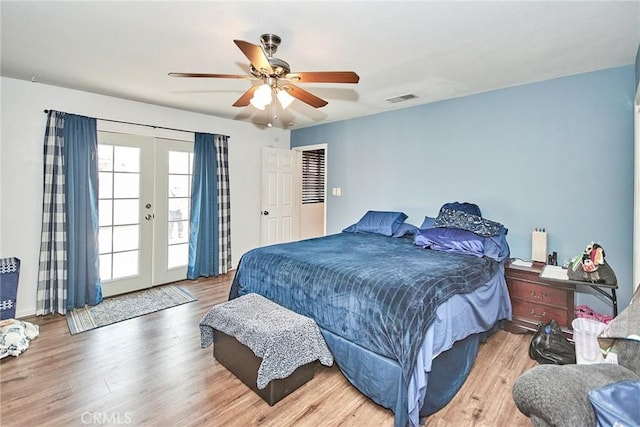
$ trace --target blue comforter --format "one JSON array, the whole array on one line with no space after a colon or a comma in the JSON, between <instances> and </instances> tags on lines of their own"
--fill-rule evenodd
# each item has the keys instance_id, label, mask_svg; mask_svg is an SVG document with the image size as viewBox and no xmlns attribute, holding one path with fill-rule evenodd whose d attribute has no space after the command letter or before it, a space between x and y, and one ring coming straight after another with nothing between
<instances>
[{"instance_id":1,"label":"blue comforter","mask_svg":"<svg viewBox=\"0 0 640 427\"><path fill-rule=\"evenodd\" d=\"M248 252L242 257L230 291L230 299L249 293L257 293L300 314L313 318L320 327L378 354L397 360L408 383L420 346L439 304L455 294L469 292L486 283L499 270L499 263L491 259L435 251L416 247L411 239L387 237L375 234L342 233L319 238L258 248Z\"/></svg>"}]
</instances>

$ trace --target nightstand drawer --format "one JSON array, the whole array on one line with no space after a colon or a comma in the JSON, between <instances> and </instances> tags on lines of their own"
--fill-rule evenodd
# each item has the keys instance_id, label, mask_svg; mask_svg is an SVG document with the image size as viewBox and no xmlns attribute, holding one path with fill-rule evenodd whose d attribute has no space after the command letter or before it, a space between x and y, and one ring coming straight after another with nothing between
<instances>
[{"instance_id":1,"label":"nightstand drawer","mask_svg":"<svg viewBox=\"0 0 640 427\"><path fill-rule=\"evenodd\" d=\"M561 289L557 289L547 286L534 284L516 279L511 279L508 284L508 289L512 298L518 298L527 300L533 303L546 304L552 305L566 309L568 308L567 297L567 292Z\"/></svg>"},{"instance_id":2,"label":"nightstand drawer","mask_svg":"<svg viewBox=\"0 0 640 427\"><path fill-rule=\"evenodd\" d=\"M554 319L562 326L570 329L570 322L573 318L566 309L534 303L530 301L513 298L512 301L512 307L513 315L522 318L530 319L536 322L546 322Z\"/></svg>"},{"instance_id":3,"label":"nightstand drawer","mask_svg":"<svg viewBox=\"0 0 640 427\"><path fill-rule=\"evenodd\" d=\"M540 263L533 263L532 267L512 266L508 263L505 269L505 276L512 305L513 316L511 321L505 323L505 329L511 332L519 333L528 331L535 332L539 323L549 321L553 319L558 322L567 336L571 336L571 322L574 317L574 292L572 288L559 285L551 281L545 280L539 276L544 264Z\"/></svg>"}]
</instances>

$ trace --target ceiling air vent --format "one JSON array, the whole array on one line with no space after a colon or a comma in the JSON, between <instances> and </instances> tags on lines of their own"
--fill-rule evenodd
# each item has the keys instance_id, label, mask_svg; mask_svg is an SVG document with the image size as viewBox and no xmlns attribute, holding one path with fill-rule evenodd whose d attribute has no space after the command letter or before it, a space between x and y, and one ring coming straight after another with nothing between
<instances>
[{"instance_id":1,"label":"ceiling air vent","mask_svg":"<svg viewBox=\"0 0 640 427\"><path fill-rule=\"evenodd\" d=\"M386 101L390 102L391 103L396 103L406 101L412 99L417 98L417 96L413 94L404 94L406 95L402 95L386 99Z\"/></svg>"}]
</instances>

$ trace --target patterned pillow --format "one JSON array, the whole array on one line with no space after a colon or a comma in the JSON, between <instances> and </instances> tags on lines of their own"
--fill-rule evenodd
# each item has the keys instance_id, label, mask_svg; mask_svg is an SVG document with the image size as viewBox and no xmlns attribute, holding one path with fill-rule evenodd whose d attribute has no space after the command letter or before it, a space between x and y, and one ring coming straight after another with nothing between
<instances>
[{"instance_id":1,"label":"patterned pillow","mask_svg":"<svg viewBox=\"0 0 640 427\"><path fill-rule=\"evenodd\" d=\"M469 231L483 237L498 236L503 226L502 224L485 219L481 217L458 210L442 209L434 222L434 227L456 228Z\"/></svg>"},{"instance_id":2,"label":"patterned pillow","mask_svg":"<svg viewBox=\"0 0 640 427\"><path fill-rule=\"evenodd\" d=\"M472 203L466 202L450 202L442 205L440 212L444 209L456 210L466 212L466 213L476 215L480 217L482 216L481 211L478 205Z\"/></svg>"}]
</instances>

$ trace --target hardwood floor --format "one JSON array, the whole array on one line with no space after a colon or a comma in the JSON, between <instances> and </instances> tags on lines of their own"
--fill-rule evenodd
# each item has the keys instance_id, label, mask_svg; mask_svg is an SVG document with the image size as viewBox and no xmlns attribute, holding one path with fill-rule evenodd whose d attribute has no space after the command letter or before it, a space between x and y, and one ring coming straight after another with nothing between
<instances>
[{"instance_id":1,"label":"hardwood floor","mask_svg":"<svg viewBox=\"0 0 640 427\"><path fill-rule=\"evenodd\" d=\"M374 403L351 386L336 367L327 368L317 364L314 378L272 408L212 358L212 347L200 349L199 321L214 304L226 302L232 274L219 278L179 283L198 297L197 301L77 335L70 336L64 316L43 316L24 319L40 325L40 335L21 356L3 358L0 364L0 426L78 426L82 425L189 426L393 426L393 413ZM468 379L449 405L426 420L426 426L528 426L531 422L517 410L511 398L511 386L520 373L536 364L526 355L530 336L499 331L480 347L479 355Z\"/></svg>"}]
</instances>

